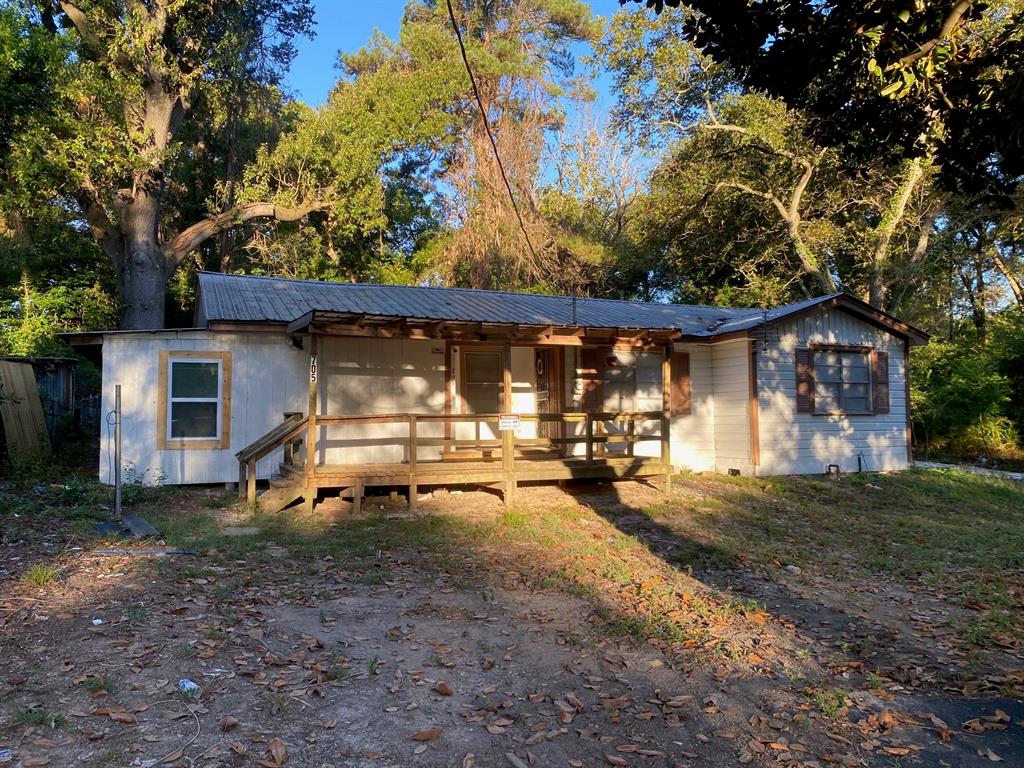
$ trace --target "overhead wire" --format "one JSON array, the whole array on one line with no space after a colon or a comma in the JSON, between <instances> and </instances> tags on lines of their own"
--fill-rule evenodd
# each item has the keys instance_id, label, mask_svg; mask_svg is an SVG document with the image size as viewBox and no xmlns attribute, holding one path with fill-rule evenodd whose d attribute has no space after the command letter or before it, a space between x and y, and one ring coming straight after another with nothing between
<instances>
[{"instance_id":1,"label":"overhead wire","mask_svg":"<svg viewBox=\"0 0 1024 768\"><path fill-rule=\"evenodd\" d=\"M483 121L484 127L491 144L498 167L520 227L531 255L536 263L538 258L531 241L519 208L510 182L506 173L494 135L467 54L461 31L458 25L451 0L446 0L448 14L458 42L463 62Z\"/></svg>"}]
</instances>

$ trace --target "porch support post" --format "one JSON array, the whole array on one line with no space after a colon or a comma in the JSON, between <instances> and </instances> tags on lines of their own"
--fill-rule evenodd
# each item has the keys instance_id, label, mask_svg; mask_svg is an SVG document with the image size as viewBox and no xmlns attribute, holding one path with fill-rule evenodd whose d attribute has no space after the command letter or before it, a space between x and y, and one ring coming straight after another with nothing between
<instances>
[{"instance_id":1,"label":"porch support post","mask_svg":"<svg viewBox=\"0 0 1024 768\"><path fill-rule=\"evenodd\" d=\"M516 484L514 469L515 434L511 429L501 432L504 482L504 501L506 505L511 502L515 492ZM511 413L513 409L512 376L512 347L510 343L505 343L503 353L503 413Z\"/></svg>"},{"instance_id":2,"label":"porch support post","mask_svg":"<svg viewBox=\"0 0 1024 768\"><path fill-rule=\"evenodd\" d=\"M663 392L663 407L660 432L661 440L661 460L665 467L665 492L669 493L671 489L672 472L671 453L671 388L672 376L671 367L672 345L671 343L664 346L662 366Z\"/></svg>"},{"instance_id":3,"label":"porch support post","mask_svg":"<svg viewBox=\"0 0 1024 768\"><path fill-rule=\"evenodd\" d=\"M247 462L247 474L246 495L247 503L250 508L256 503L256 462L254 459Z\"/></svg>"},{"instance_id":4,"label":"porch support post","mask_svg":"<svg viewBox=\"0 0 1024 768\"><path fill-rule=\"evenodd\" d=\"M408 419L408 433L409 475L408 498L408 508L415 509L417 505L418 486L417 481L417 416L414 414L409 414Z\"/></svg>"},{"instance_id":5,"label":"porch support post","mask_svg":"<svg viewBox=\"0 0 1024 768\"><path fill-rule=\"evenodd\" d=\"M319 372L321 363L319 359L320 347L320 339L318 335L311 332L310 337L310 354L308 400L308 416L306 438L305 490L303 507L305 512L311 512L316 494L315 475L317 455L316 451L317 431L318 389Z\"/></svg>"}]
</instances>

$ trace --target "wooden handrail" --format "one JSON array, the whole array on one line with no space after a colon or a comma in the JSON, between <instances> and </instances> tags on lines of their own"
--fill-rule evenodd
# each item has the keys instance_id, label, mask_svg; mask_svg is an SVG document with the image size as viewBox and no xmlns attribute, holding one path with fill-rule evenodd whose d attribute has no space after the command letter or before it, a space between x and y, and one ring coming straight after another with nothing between
<instances>
[{"instance_id":1,"label":"wooden handrail","mask_svg":"<svg viewBox=\"0 0 1024 768\"><path fill-rule=\"evenodd\" d=\"M581 413L580 412L515 414L522 423L583 424L584 435L564 435L541 438L517 437L513 430L502 431L497 437L469 439L446 437L423 436L418 429L420 423L498 423L501 413L477 414L397 413L353 415L315 415L290 414L284 422L236 454L239 461L240 497L255 502L255 463L281 446L285 446L285 463L289 463L294 441L305 432L307 436L307 455L315 455L316 433L323 427L369 424L386 424L405 423L408 430L405 436L382 436L382 440L390 440L406 447L410 506L414 506L419 484L427 470L419 467L418 449L426 447L474 448L488 452L496 451L500 456L506 493L511 496L516 484L516 448L537 446L564 447L585 444L583 461L587 466L607 461L605 447L610 444L624 444L626 457L634 457L634 445L641 442L659 442L661 461L669 467L670 417L663 411ZM307 458L305 471L307 490L317 487L318 466ZM595 430L594 424L609 423L624 424L624 434L608 434ZM637 421L658 422L657 432L637 433Z\"/></svg>"},{"instance_id":2,"label":"wooden handrail","mask_svg":"<svg viewBox=\"0 0 1024 768\"><path fill-rule=\"evenodd\" d=\"M317 415L317 424L323 425L385 423L397 423L406 422L414 415L419 422L435 422L496 423L502 414L495 413L479 414L404 413L353 415ZM660 421L664 415L661 411L647 411L643 412L599 412L595 413L577 412L551 413L530 413L514 414L523 422L564 423L581 423L588 419L595 422L616 421Z\"/></svg>"},{"instance_id":3,"label":"wooden handrail","mask_svg":"<svg viewBox=\"0 0 1024 768\"><path fill-rule=\"evenodd\" d=\"M309 419L301 414L291 414L280 424L237 453L236 457L241 463L261 459L277 448L293 439L293 435L304 430Z\"/></svg>"},{"instance_id":4,"label":"wooden handrail","mask_svg":"<svg viewBox=\"0 0 1024 768\"><path fill-rule=\"evenodd\" d=\"M286 462L290 463L291 444L307 429L309 419L300 413L289 413L283 422L237 453L236 457L239 462L239 498L253 504L256 499L256 462L280 447L285 446Z\"/></svg>"}]
</instances>

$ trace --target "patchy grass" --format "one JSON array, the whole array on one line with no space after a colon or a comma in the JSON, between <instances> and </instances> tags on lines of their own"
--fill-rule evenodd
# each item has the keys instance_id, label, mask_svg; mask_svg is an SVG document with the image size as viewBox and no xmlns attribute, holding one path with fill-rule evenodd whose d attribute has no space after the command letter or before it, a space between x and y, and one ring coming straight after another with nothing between
<instances>
[{"instance_id":1,"label":"patchy grass","mask_svg":"<svg viewBox=\"0 0 1024 768\"><path fill-rule=\"evenodd\" d=\"M748 619L762 611L755 603L707 586L692 575L754 565L774 569L791 564L843 581L855 577L955 588L959 604L975 612L957 628L965 644L980 645L1024 639L1024 590L1024 485L957 471L917 471L891 475L848 475L839 480L811 477L787 478L680 477L675 497L644 509L597 509L570 503L554 508L510 508L494 516L470 516L440 511L420 518L396 520L375 517L338 524L317 516L256 514L244 523L260 528L257 536L222 537L215 518L203 507L177 511L165 503L145 504L144 513L174 546L208 551L210 565L242 558L255 563L270 559L269 548L286 547L290 557L314 560L330 556L360 584L383 584L389 575L375 565L377 551L415 550L426 565L451 574L479 574L484 559L500 563L501 578L518 578L539 589L564 591L588 600L616 633L705 649L726 657L735 652L731 640L749 630ZM616 525L620 516L642 514L675 541L671 553L655 555L646 544ZM187 570L189 579L205 575Z\"/></svg>"},{"instance_id":2,"label":"patchy grass","mask_svg":"<svg viewBox=\"0 0 1024 768\"><path fill-rule=\"evenodd\" d=\"M99 674L86 676L82 682L82 686L91 694L98 694L103 693L110 694L114 692L114 687L109 679L106 675Z\"/></svg>"},{"instance_id":3,"label":"patchy grass","mask_svg":"<svg viewBox=\"0 0 1024 768\"><path fill-rule=\"evenodd\" d=\"M829 690L821 689L814 692L811 698L813 703L817 705L823 716L830 719L834 719L839 716L843 709L847 706L849 699L848 694L842 690Z\"/></svg>"},{"instance_id":4,"label":"patchy grass","mask_svg":"<svg viewBox=\"0 0 1024 768\"><path fill-rule=\"evenodd\" d=\"M683 484L682 492L697 499L674 500L643 511L685 544L678 550L677 561L694 568L724 568L750 561L773 569L790 563L841 580L856 576L955 590L961 605L980 614L961 626L961 637L970 644L1011 643L1024 640L1024 484L962 472L926 470L889 475L848 475L839 480L814 477L776 478L692 478Z\"/></svg>"},{"instance_id":5,"label":"patchy grass","mask_svg":"<svg viewBox=\"0 0 1024 768\"><path fill-rule=\"evenodd\" d=\"M58 713L55 713L37 705L30 705L28 706L19 708L15 711L13 719L15 723L23 726L41 728L45 727L56 728L61 727L65 722L64 716Z\"/></svg>"},{"instance_id":6,"label":"patchy grass","mask_svg":"<svg viewBox=\"0 0 1024 768\"><path fill-rule=\"evenodd\" d=\"M36 563L29 568L24 574L23 579L27 584L37 587L42 587L58 581L61 571L59 567L54 565L43 563Z\"/></svg>"}]
</instances>

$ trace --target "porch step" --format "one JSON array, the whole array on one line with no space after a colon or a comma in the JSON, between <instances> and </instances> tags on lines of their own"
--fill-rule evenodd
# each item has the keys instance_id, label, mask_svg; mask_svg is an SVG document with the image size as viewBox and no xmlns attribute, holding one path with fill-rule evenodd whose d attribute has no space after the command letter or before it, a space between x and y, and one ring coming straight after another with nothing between
<instances>
[{"instance_id":1,"label":"porch step","mask_svg":"<svg viewBox=\"0 0 1024 768\"><path fill-rule=\"evenodd\" d=\"M285 477L289 476L296 477L300 477L304 476L305 470L304 465L288 464L282 462L279 465L279 469L280 475L277 477Z\"/></svg>"},{"instance_id":2,"label":"porch step","mask_svg":"<svg viewBox=\"0 0 1024 768\"><path fill-rule=\"evenodd\" d=\"M269 483L269 488L258 495L257 499L263 512L274 513L280 511L298 499L303 497L305 493L304 485L289 477L284 477L278 474L271 477Z\"/></svg>"}]
</instances>

